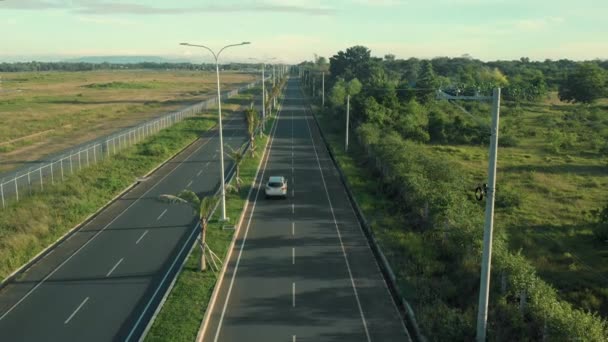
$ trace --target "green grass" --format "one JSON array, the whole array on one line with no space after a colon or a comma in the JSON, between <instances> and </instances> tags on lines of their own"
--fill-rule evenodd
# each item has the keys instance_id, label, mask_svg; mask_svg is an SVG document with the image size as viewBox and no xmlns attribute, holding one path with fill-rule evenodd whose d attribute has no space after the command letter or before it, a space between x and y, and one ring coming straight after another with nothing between
<instances>
[{"instance_id":1,"label":"green grass","mask_svg":"<svg viewBox=\"0 0 608 342\"><path fill-rule=\"evenodd\" d=\"M146 337L145 341L193 341L197 334L212 293L217 280L217 275L209 270L203 273L198 270L198 263L201 253L200 248L195 248L189 256L184 267L178 277L175 285ZM230 219L230 224L235 224L244 208L247 196L256 173L262 153L262 149L269 136L256 138L256 157L251 158L249 152L242 162L240 171L243 184L240 193L229 193L226 199L227 215ZM224 261L234 230L222 230L220 222L215 217L210 223L206 238L209 247ZM267 130L271 128L273 119L269 119Z\"/></svg>"},{"instance_id":2,"label":"green grass","mask_svg":"<svg viewBox=\"0 0 608 342\"><path fill-rule=\"evenodd\" d=\"M608 155L601 150L608 136L608 122L606 110L599 106L589 107L543 103L523 103L519 114L511 116L509 109L514 105L506 103L500 129L516 138L517 147L499 147L497 175L497 209L495 213L495 231L506 233L512 251L520 250L532 263L541 277L559 290L562 297L580 308L608 316L608 246L597 241L592 234L589 211L603 206L608 200ZM488 147L470 146L426 145L426 152L457 163L467 172L471 186L486 182ZM510 205L499 207L498 197L506 194L516 201Z\"/></svg>"},{"instance_id":3,"label":"green grass","mask_svg":"<svg viewBox=\"0 0 608 342\"><path fill-rule=\"evenodd\" d=\"M138 177L142 176L155 166L196 139L203 132L207 130L215 124L214 116L205 115L188 119L114 156L69 177L65 182L46 186L44 192L36 193L10 205L5 209L0 211L0 277L4 278L85 218L93 213L129 185ZM149 145L160 144L166 147L162 153L153 155L146 153Z\"/></svg>"}]
</instances>

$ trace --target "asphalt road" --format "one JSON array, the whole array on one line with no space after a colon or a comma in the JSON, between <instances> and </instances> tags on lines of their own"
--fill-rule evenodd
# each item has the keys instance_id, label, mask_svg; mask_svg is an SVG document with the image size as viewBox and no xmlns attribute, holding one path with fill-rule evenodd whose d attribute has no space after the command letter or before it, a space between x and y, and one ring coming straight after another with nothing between
<instances>
[{"instance_id":1,"label":"asphalt road","mask_svg":"<svg viewBox=\"0 0 608 342\"><path fill-rule=\"evenodd\" d=\"M385 283L377 263L360 227L337 172L326 150L295 78L288 81L282 110L276 124L267 159L263 163L257 182L258 190L253 193L229 263L203 335L204 341L409 341L409 336ZM267 180L269 176L284 176L288 178L288 199L264 199L262 179Z\"/></svg>"},{"instance_id":2,"label":"asphalt road","mask_svg":"<svg viewBox=\"0 0 608 342\"><path fill-rule=\"evenodd\" d=\"M218 189L220 180L219 159L219 138L216 130L212 130L154 173L148 180L140 183L30 268L21 276L0 291L0 341L87 341L136 340L140 336L174 275L196 237L195 220L192 210L185 205L174 205L160 202L157 197L162 194L174 194L185 188L201 193L213 193ZM240 112L224 120L224 144L236 148L246 141L245 120ZM233 163L226 157L226 172Z\"/></svg>"}]
</instances>

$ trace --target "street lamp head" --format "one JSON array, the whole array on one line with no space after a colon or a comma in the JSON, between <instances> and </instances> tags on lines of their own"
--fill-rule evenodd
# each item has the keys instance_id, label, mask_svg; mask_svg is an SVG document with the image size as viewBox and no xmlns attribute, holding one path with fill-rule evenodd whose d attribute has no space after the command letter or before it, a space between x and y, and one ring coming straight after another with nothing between
<instances>
[{"instance_id":1,"label":"street lamp head","mask_svg":"<svg viewBox=\"0 0 608 342\"><path fill-rule=\"evenodd\" d=\"M241 45L246 45L251 44L251 42L242 42Z\"/></svg>"},{"instance_id":2,"label":"street lamp head","mask_svg":"<svg viewBox=\"0 0 608 342\"><path fill-rule=\"evenodd\" d=\"M187 43L181 43L178 45L186 45L186 46L191 44Z\"/></svg>"}]
</instances>

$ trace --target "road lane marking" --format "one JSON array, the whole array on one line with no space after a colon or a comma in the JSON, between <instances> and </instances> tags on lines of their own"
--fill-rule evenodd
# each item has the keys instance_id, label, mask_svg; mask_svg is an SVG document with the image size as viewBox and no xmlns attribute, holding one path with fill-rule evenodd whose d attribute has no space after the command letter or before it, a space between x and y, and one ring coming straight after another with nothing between
<instances>
[{"instance_id":1,"label":"road lane marking","mask_svg":"<svg viewBox=\"0 0 608 342\"><path fill-rule=\"evenodd\" d=\"M206 168L210 163L211 162L207 162L205 165Z\"/></svg>"},{"instance_id":2,"label":"road lane marking","mask_svg":"<svg viewBox=\"0 0 608 342\"><path fill-rule=\"evenodd\" d=\"M295 247L292 247L292 264L295 265Z\"/></svg>"},{"instance_id":3,"label":"road lane marking","mask_svg":"<svg viewBox=\"0 0 608 342\"><path fill-rule=\"evenodd\" d=\"M203 143L186 157L170 171L161 178L153 185L125 209L117 215L91 238L81 246L51 272L48 274L32 288L18 301L9 308L5 313L0 316L0 320L3 319L26 299L60 269L83 249L93 241L112 224L145 196L160 184L176 170L181 166L183 166L185 161L188 161L194 154L198 152L210 142L212 141L215 135L210 137ZM68 241L77 234L75 233L65 240ZM140 318L137 323L138 325L141 318Z\"/></svg>"},{"instance_id":4,"label":"road lane marking","mask_svg":"<svg viewBox=\"0 0 608 342\"><path fill-rule=\"evenodd\" d=\"M218 341L223 321L227 308L233 286L240 262L244 247L255 210L255 209L260 192L260 187L258 187L256 193L253 203L250 216L249 217L243 238L241 244L232 276L228 289L218 324L218 327L214 338L214 342ZM273 144L278 124L275 124L273 133L272 131L268 149L268 153L262 169L262 173L260 177L260 182L263 181L267 165L270 158ZM277 120L279 119L281 111L277 115ZM262 158L261 163L264 159Z\"/></svg>"},{"instance_id":5,"label":"road lane marking","mask_svg":"<svg viewBox=\"0 0 608 342\"><path fill-rule=\"evenodd\" d=\"M106 277L109 277L117 267L121 264L124 259L125 258L121 258L112 268L107 274Z\"/></svg>"},{"instance_id":6,"label":"road lane marking","mask_svg":"<svg viewBox=\"0 0 608 342\"><path fill-rule=\"evenodd\" d=\"M201 174L203 170L200 170L197 174L197 176L201 176L199 175Z\"/></svg>"},{"instance_id":7,"label":"road lane marking","mask_svg":"<svg viewBox=\"0 0 608 342\"><path fill-rule=\"evenodd\" d=\"M292 222L292 236L295 235L295 224L296 223Z\"/></svg>"},{"instance_id":8,"label":"road lane marking","mask_svg":"<svg viewBox=\"0 0 608 342\"><path fill-rule=\"evenodd\" d=\"M292 214L295 214L295 206L292 202Z\"/></svg>"},{"instance_id":9,"label":"road lane marking","mask_svg":"<svg viewBox=\"0 0 608 342\"><path fill-rule=\"evenodd\" d=\"M296 335L293 335L292 338L292 342L296 342Z\"/></svg>"},{"instance_id":10,"label":"road lane marking","mask_svg":"<svg viewBox=\"0 0 608 342\"><path fill-rule=\"evenodd\" d=\"M192 185L193 181L191 180L186 186L186 188L190 187Z\"/></svg>"},{"instance_id":11,"label":"road lane marking","mask_svg":"<svg viewBox=\"0 0 608 342\"><path fill-rule=\"evenodd\" d=\"M367 341L371 342L371 338L368 330L366 321L353 277L352 273L346 252L333 207L323 172L312 133L308 118L305 119L306 123L312 143L313 148L316 158L321 177L325 192L338 237L349 275L354 293L356 301L360 314L365 333L366 333Z\"/></svg>"},{"instance_id":12,"label":"road lane marking","mask_svg":"<svg viewBox=\"0 0 608 342\"><path fill-rule=\"evenodd\" d=\"M169 209L166 209L158 216L157 221L161 219L167 211Z\"/></svg>"},{"instance_id":13,"label":"road lane marking","mask_svg":"<svg viewBox=\"0 0 608 342\"><path fill-rule=\"evenodd\" d=\"M86 297L70 316L64 321L64 324L68 324L70 321L76 314L86 303L89 299L89 297Z\"/></svg>"},{"instance_id":14,"label":"road lane marking","mask_svg":"<svg viewBox=\"0 0 608 342\"><path fill-rule=\"evenodd\" d=\"M136 244L138 244L148 232L148 230L144 231L143 233L136 242Z\"/></svg>"},{"instance_id":15,"label":"road lane marking","mask_svg":"<svg viewBox=\"0 0 608 342\"><path fill-rule=\"evenodd\" d=\"M292 285L292 307L295 307L295 282L293 282Z\"/></svg>"}]
</instances>

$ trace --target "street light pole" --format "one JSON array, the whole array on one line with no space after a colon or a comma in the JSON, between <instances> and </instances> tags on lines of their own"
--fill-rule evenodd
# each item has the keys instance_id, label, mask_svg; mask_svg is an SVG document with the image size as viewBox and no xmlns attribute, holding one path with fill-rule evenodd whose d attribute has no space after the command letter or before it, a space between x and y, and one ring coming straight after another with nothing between
<instances>
[{"instance_id":1,"label":"street light pole","mask_svg":"<svg viewBox=\"0 0 608 342\"><path fill-rule=\"evenodd\" d=\"M224 159L223 144L223 131L222 126L221 103L221 92L220 88L219 67L219 58L222 51L230 47L250 44L250 42L244 42L237 44L231 44L223 47L217 54L212 50L204 45L200 45L185 43L181 43L180 45L204 48L208 50L213 56L215 60L216 66L216 72L218 104L218 124L219 128L220 148L220 161L221 177L220 175L221 183L221 196L222 212L221 221L227 221L228 219L226 216L225 189Z\"/></svg>"},{"instance_id":2,"label":"street light pole","mask_svg":"<svg viewBox=\"0 0 608 342\"><path fill-rule=\"evenodd\" d=\"M262 129L260 132L260 136L262 136L265 129L265 120L266 122L265 116L266 118L265 109L266 109L265 102L266 97L265 86L265 61L262 61ZM251 60L259 60L255 58L248 58ZM269 59L269 60L273 60L277 58L274 58L274 57Z\"/></svg>"}]
</instances>

